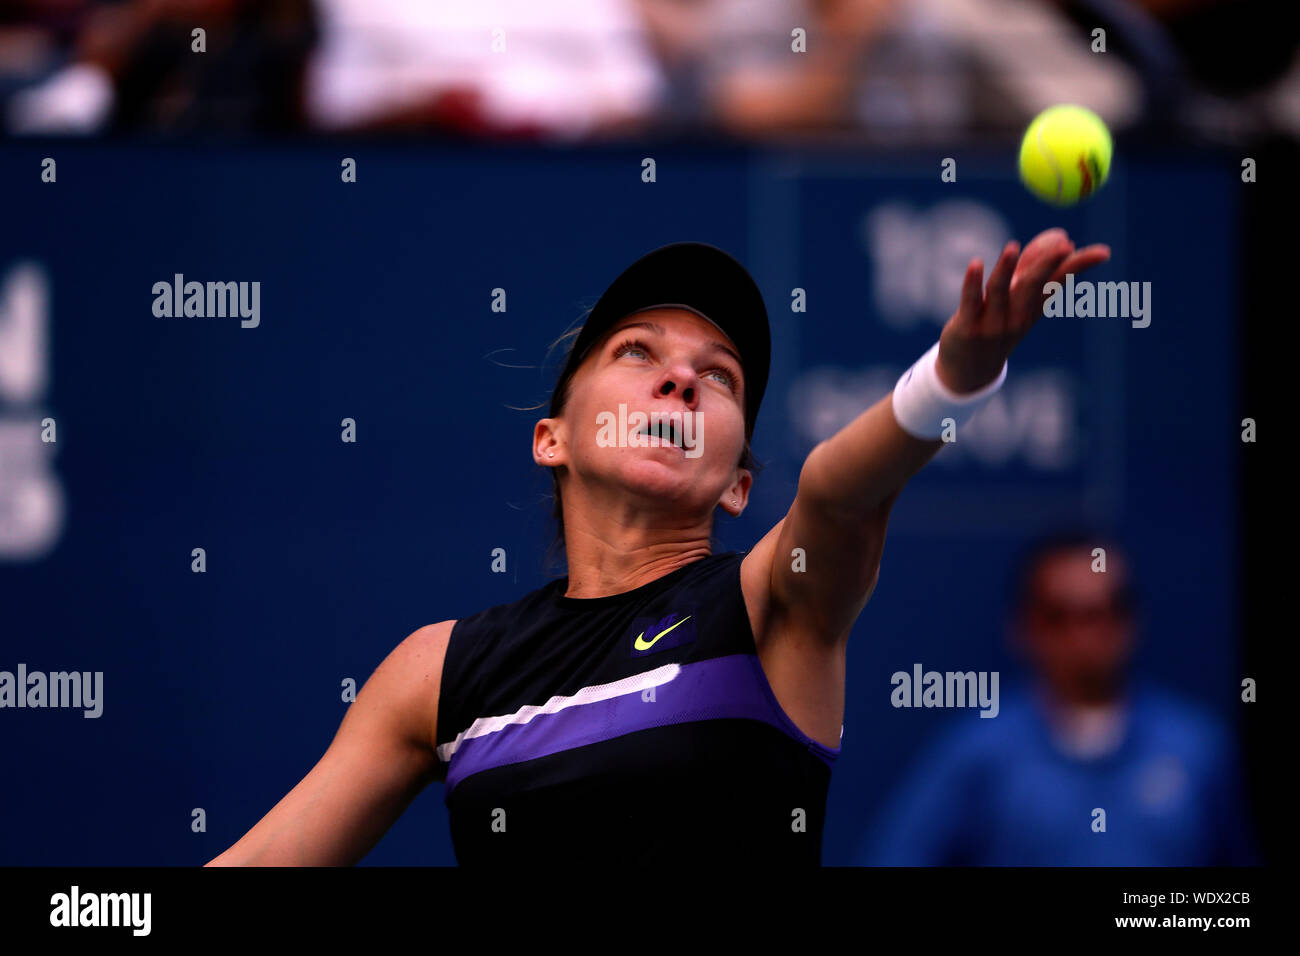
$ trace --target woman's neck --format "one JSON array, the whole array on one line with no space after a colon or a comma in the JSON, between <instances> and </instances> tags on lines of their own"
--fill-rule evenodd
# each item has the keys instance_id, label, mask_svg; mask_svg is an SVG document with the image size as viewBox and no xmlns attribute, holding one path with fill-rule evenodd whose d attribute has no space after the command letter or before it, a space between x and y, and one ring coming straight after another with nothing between
<instances>
[{"instance_id":1,"label":"woman's neck","mask_svg":"<svg viewBox=\"0 0 1300 956\"><path fill-rule=\"evenodd\" d=\"M602 597L631 591L711 554L708 540L666 541L622 548L579 534L566 536L566 550L569 572L565 597L584 599Z\"/></svg>"}]
</instances>

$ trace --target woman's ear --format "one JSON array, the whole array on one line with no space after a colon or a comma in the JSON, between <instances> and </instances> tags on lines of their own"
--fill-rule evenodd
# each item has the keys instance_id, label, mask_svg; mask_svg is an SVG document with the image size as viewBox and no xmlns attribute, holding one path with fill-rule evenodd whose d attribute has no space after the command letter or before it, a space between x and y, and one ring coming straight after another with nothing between
<instances>
[{"instance_id":1,"label":"woman's ear","mask_svg":"<svg viewBox=\"0 0 1300 956\"><path fill-rule=\"evenodd\" d=\"M545 466L557 465L563 463L563 446L560 435L560 419L546 418L537 422L534 429L533 454L535 463Z\"/></svg>"},{"instance_id":2,"label":"woman's ear","mask_svg":"<svg viewBox=\"0 0 1300 956\"><path fill-rule=\"evenodd\" d=\"M720 501L721 506L734 516L740 516L747 504L749 492L753 482L753 475L746 469L737 469L737 475L735 481L724 491Z\"/></svg>"}]
</instances>

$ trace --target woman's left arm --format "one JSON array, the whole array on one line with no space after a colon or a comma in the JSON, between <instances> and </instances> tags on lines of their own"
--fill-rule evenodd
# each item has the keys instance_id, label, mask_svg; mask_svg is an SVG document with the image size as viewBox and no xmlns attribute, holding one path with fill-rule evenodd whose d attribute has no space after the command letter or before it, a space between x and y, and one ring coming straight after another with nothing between
<instances>
[{"instance_id":1,"label":"woman's left arm","mask_svg":"<svg viewBox=\"0 0 1300 956\"><path fill-rule=\"evenodd\" d=\"M844 639L869 596L878 573L889 510L908 480L943 447L943 441L917 438L898 424L891 393L811 451L801 471L797 493L789 513L764 541L772 550L770 599L775 612L806 611L817 631L829 639ZM1021 251L1017 242L1007 243L983 289L983 264L973 259L966 270L959 308L942 329L935 369L939 379L952 393L967 394L995 382L1013 349L1042 315L1046 284L1095 266L1110 257L1106 245L1094 245L1076 250L1063 229L1049 229L1039 234ZM807 555L803 567L785 558L798 547Z\"/></svg>"}]
</instances>

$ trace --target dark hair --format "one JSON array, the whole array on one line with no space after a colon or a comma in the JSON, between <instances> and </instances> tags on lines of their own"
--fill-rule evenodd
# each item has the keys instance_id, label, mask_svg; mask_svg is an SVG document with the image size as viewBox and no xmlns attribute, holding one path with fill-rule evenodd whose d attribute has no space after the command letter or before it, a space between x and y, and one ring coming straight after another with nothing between
<instances>
[{"instance_id":1,"label":"dark hair","mask_svg":"<svg viewBox=\"0 0 1300 956\"><path fill-rule=\"evenodd\" d=\"M1115 596L1121 607L1130 610L1135 606L1136 594L1132 581L1132 562L1126 548L1115 535L1101 529L1084 526L1072 526L1053 531L1035 539L1025 546L1013 564L1012 576L1009 583L1010 599L1017 609L1026 609L1035 597L1037 572L1047 560L1063 553L1081 551L1091 552L1095 548L1102 547L1105 551L1108 564L1117 554L1124 563L1123 583Z\"/></svg>"},{"instance_id":2,"label":"dark hair","mask_svg":"<svg viewBox=\"0 0 1300 956\"><path fill-rule=\"evenodd\" d=\"M558 346L567 341L568 345L561 361L561 370L567 369L567 374L562 371L551 393L560 397L555 403L555 415L562 414L571 396L571 382L581 363L576 363L569 369L569 358L581 329L581 325L567 331L552 343L548 351L548 355ZM553 503L552 517L555 524L555 533L546 553L546 562L549 567L560 563L565 556L565 531L561 491L557 468L550 468ZM756 477L763 467L751 451L752 423L747 422L745 440L738 463L738 467L748 470ZM718 550L720 543L715 536L711 535L711 550ZM582 318L591 312L589 308Z\"/></svg>"}]
</instances>

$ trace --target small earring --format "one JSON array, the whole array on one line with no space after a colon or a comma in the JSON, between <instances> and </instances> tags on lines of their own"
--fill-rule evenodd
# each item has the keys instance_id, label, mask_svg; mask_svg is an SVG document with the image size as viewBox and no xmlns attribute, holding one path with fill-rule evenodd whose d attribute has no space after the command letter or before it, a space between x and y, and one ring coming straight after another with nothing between
<instances>
[{"instance_id":1,"label":"small earring","mask_svg":"<svg viewBox=\"0 0 1300 956\"><path fill-rule=\"evenodd\" d=\"M554 450L548 451L548 457L554 457L554 451L552 451Z\"/></svg>"},{"instance_id":2,"label":"small earring","mask_svg":"<svg viewBox=\"0 0 1300 956\"><path fill-rule=\"evenodd\" d=\"M738 504L738 500L734 498L733 497L732 504L733 502L733 506Z\"/></svg>"}]
</instances>

